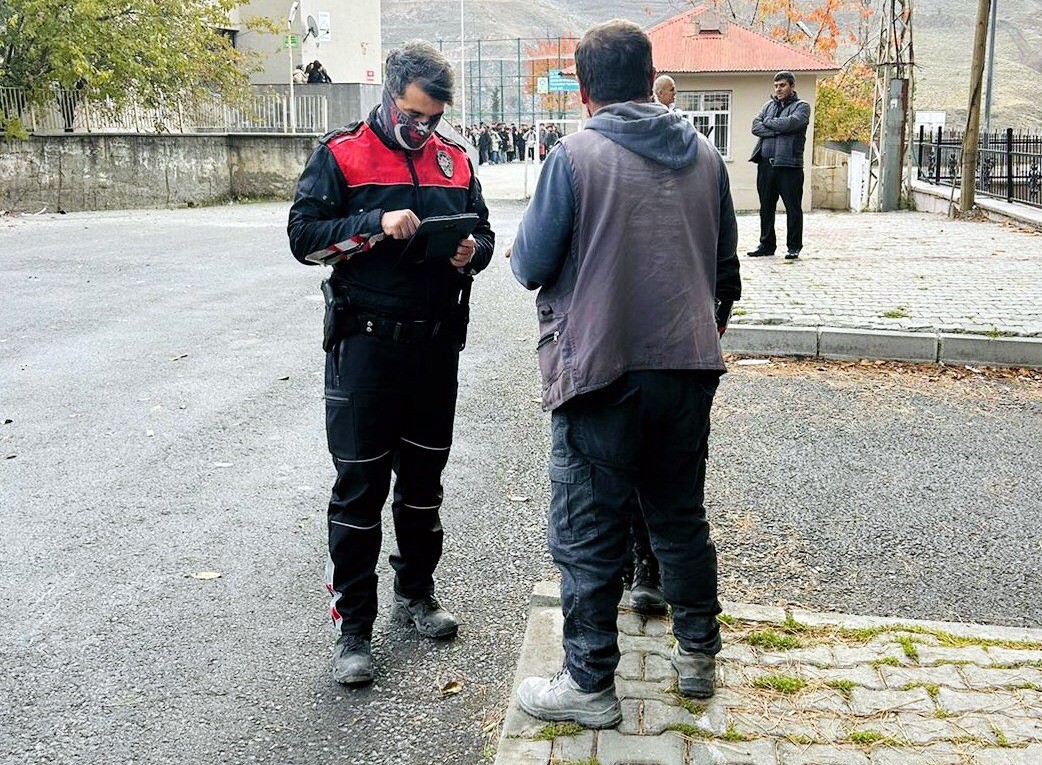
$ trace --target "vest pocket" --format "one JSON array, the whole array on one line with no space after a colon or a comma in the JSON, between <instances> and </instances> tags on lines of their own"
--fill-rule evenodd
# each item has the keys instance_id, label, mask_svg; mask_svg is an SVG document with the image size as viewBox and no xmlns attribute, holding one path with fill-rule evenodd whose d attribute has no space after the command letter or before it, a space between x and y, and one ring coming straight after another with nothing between
<instances>
[{"instance_id":1,"label":"vest pocket","mask_svg":"<svg viewBox=\"0 0 1042 765\"><path fill-rule=\"evenodd\" d=\"M541 335L536 348L540 370L544 385L548 386L558 378L564 370L562 347L564 330L566 323L566 315L557 315L545 323L541 323Z\"/></svg>"}]
</instances>

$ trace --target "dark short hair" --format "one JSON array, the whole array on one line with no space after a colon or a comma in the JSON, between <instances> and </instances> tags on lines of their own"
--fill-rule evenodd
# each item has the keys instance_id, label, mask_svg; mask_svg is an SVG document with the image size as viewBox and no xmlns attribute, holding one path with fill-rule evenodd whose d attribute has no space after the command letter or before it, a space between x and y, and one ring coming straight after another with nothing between
<instances>
[{"instance_id":1,"label":"dark short hair","mask_svg":"<svg viewBox=\"0 0 1042 765\"><path fill-rule=\"evenodd\" d=\"M773 81L776 82L783 80L787 81L791 86L795 86L796 81L794 76L792 72L788 71L781 71L774 76Z\"/></svg>"},{"instance_id":2,"label":"dark short hair","mask_svg":"<svg viewBox=\"0 0 1042 765\"><path fill-rule=\"evenodd\" d=\"M634 22L618 19L591 27L585 32L575 52L575 62L577 75L590 99L599 104L610 104L626 101L651 98L651 75L653 70L651 42L646 33Z\"/></svg>"},{"instance_id":3,"label":"dark short hair","mask_svg":"<svg viewBox=\"0 0 1042 765\"><path fill-rule=\"evenodd\" d=\"M414 83L419 87L432 99L449 104L453 103L454 74L450 63L442 53L430 44L420 41L413 41L393 50L388 54L385 65L385 82L395 97L401 97L409 84Z\"/></svg>"}]
</instances>

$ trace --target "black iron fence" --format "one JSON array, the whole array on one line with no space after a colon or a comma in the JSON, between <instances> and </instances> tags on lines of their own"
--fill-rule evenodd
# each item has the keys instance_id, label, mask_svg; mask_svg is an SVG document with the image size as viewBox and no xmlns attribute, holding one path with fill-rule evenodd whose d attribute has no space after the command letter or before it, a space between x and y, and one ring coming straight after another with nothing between
<instances>
[{"instance_id":1,"label":"black iron fence","mask_svg":"<svg viewBox=\"0 0 1042 765\"><path fill-rule=\"evenodd\" d=\"M1012 202L1042 207L1042 133L1017 131L1010 128L1002 133L980 133L976 169L976 192L980 194ZM961 182L963 133L939 129L928 132L921 127L914 147L918 165L918 176L920 180L939 185L959 186Z\"/></svg>"}]
</instances>

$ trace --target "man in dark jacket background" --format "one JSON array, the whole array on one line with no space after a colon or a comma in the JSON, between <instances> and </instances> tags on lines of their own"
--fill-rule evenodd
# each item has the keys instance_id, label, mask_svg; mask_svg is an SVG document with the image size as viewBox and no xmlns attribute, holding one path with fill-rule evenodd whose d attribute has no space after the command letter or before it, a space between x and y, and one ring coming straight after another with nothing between
<instances>
[{"instance_id":1,"label":"man in dark jacket background","mask_svg":"<svg viewBox=\"0 0 1042 765\"><path fill-rule=\"evenodd\" d=\"M803 215L801 207L804 187L804 151L811 112L809 104L801 100L795 90L795 76L790 72L778 72L773 80L774 96L765 104L752 124L752 133L759 138L750 161L758 164L757 187L760 204L761 233L759 247L748 253L752 258L775 255L777 244L774 227L776 207L780 196L786 210L787 230L787 260L797 259L803 247Z\"/></svg>"},{"instance_id":2,"label":"man in dark jacket background","mask_svg":"<svg viewBox=\"0 0 1042 765\"><path fill-rule=\"evenodd\" d=\"M654 72L650 39L635 23L617 20L589 29L574 52L581 98L591 116L583 130L562 138L549 152L510 253L512 270L524 287L540 290L536 302L541 337L537 345L545 408L552 411L548 545L561 574L565 667L555 678L526 678L517 689L521 709L543 720L569 720L594 728L613 727L622 720L613 678L619 659L616 624L623 565L629 553L630 498L636 492L663 575L664 597L672 607L675 648L672 658L682 693L705 698L714 692L715 655L720 649L716 557L703 502L710 408L724 365L719 340L741 288L736 250L737 228L725 165L715 147L681 116L651 101Z\"/></svg>"}]
</instances>

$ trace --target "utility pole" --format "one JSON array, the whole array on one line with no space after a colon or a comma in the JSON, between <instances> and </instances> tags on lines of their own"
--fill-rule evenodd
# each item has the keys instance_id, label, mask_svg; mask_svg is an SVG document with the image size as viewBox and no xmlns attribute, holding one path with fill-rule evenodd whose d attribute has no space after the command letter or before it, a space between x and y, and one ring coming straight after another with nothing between
<instances>
[{"instance_id":1,"label":"utility pole","mask_svg":"<svg viewBox=\"0 0 1042 765\"><path fill-rule=\"evenodd\" d=\"M969 110L967 125L963 140L962 177L960 199L960 211L965 213L971 210L975 203L976 168L978 153L982 88L989 17L991 9L991 0L979 0L971 68Z\"/></svg>"},{"instance_id":2,"label":"utility pole","mask_svg":"<svg viewBox=\"0 0 1042 765\"><path fill-rule=\"evenodd\" d=\"M911 139L911 133L914 123L909 117L914 97L913 0L882 0L879 42L875 59L874 105L869 154L869 174L863 203L871 209L885 211L899 209L902 192L905 162Z\"/></svg>"},{"instance_id":3,"label":"utility pole","mask_svg":"<svg viewBox=\"0 0 1042 765\"><path fill-rule=\"evenodd\" d=\"M989 27L989 39L987 65L984 127L985 133L991 135L991 116L993 97L993 80L996 50L995 51L996 42L997 10L998 0L992 0Z\"/></svg>"}]
</instances>

